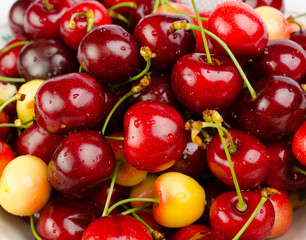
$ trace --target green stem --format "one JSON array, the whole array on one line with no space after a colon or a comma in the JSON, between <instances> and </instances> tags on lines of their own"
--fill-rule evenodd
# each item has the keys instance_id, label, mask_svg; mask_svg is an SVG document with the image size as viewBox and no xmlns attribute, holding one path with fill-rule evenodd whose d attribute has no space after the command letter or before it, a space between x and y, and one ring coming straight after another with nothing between
<instances>
[{"instance_id":1,"label":"green stem","mask_svg":"<svg viewBox=\"0 0 306 240\"><path fill-rule=\"evenodd\" d=\"M137 8L137 4L134 2L123 2L116 4L109 8L108 11L110 11L108 12L113 11L121 7L124 7Z\"/></svg>"},{"instance_id":2,"label":"green stem","mask_svg":"<svg viewBox=\"0 0 306 240\"><path fill-rule=\"evenodd\" d=\"M108 214L112 211L117 207L123 204L126 204L127 203L136 201L143 202L159 203L159 199L157 198L127 198L129 199L125 199L117 202L110 207L108 211Z\"/></svg>"},{"instance_id":3,"label":"green stem","mask_svg":"<svg viewBox=\"0 0 306 240\"><path fill-rule=\"evenodd\" d=\"M210 55L210 51L209 50L207 41L204 31L203 25L199 15L199 12L198 11L194 0L190 0L192 1L193 8L196 14L197 20L198 20L198 24L199 24L202 37L204 45L205 52L207 57L207 60L209 64L212 64L212 60Z\"/></svg>"},{"instance_id":4,"label":"green stem","mask_svg":"<svg viewBox=\"0 0 306 240\"><path fill-rule=\"evenodd\" d=\"M17 101L17 97L15 96L12 97L7 100L2 104L1 104L0 108L0 112L2 112L4 108L10 104L11 103Z\"/></svg>"},{"instance_id":5,"label":"green stem","mask_svg":"<svg viewBox=\"0 0 306 240\"><path fill-rule=\"evenodd\" d=\"M297 24L295 25L299 26L301 32L303 29L302 25L298 22L297 22L293 16L289 16L288 18L287 16L287 20L286 18L287 22Z\"/></svg>"},{"instance_id":6,"label":"green stem","mask_svg":"<svg viewBox=\"0 0 306 240\"><path fill-rule=\"evenodd\" d=\"M300 18L306 16L306 13L302 13L304 14L300 14L294 17L295 19Z\"/></svg>"},{"instance_id":7,"label":"green stem","mask_svg":"<svg viewBox=\"0 0 306 240\"><path fill-rule=\"evenodd\" d=\"M30 222L31 230L33 234L37 240L42 240L38 234L35 228L34 223L34 215L31 215L30 218Z\"/></svg>"},{"instance_id":8,"label":"green stem","mask_svg":"<svg viewBox=\"0 0 306 240\"><path fill-rule=\"evenodd\" d=\"M161 0L161 4L163 13L166 13L165 2L165 0Z\"/></svg>"},{"instance_id":9,"label":"green stem","mask_svg":"<svg viewBox=\"0 0 306 240\"><path fill-rule=\"evenodd\" d=\"M132 25L130 21L125 17L121 14L118 13L114 11L109 11L109 14L111 18L120 20L121 21L127 25L128 27L132 27Z\"/></svg>"},{"instance_id":10,"label":"green stem","mask_svg":"<svg viewBox=\"0 0 306 240\"><path fill-rule=\"evenodd\" d=\"M13 43L4 48L0 50L0 56L4 55L5 54L14 48L20 46L25 45L29 43L29 41L20 41Z\"/></svg>"},{"instance_id":11,"label":"green stem","mask_svg":"<svg viewBox=\"0 0 306 240\"><path fill-rule=\"evenodd\" d=\"M203 129L201 131L201 132L205 139L206 138L210 138L210 135L207 133L208 132Z\"/></svg>"},{"instance_id":12,"label":"green stem","mask_svg":"<svg viewBox=\"0 0 306 240\"><path fill-rule=\"evenodd\" d=\"M296 165L295 165L291 168L298 172L302 174L306 175L306 171Z\"/></svg>"},{"instance_id":13,"label":"green stem","mask_svg":"<svg viewBox=\"0 0 306 240\"><path fill-rule=\"evenodd\" d=\"M125 208L128 209L120 214L122 215L126 215L134 213L134 212L148 208L149 205L145 205L143 206L137 207L129 209L130 208Z\"/></svg>"},{"instance_id":14,"label":"green stem","mask_svg":"<svg viewBox=\"0 0 306 240\"><path fill-rule=\"evenodd\" d=\"M23 78L14 78L2 76L0 76L0 81L7 82L22 83L26 82L27 81Z\"/></svg>"},{"instance_id":15,"label":"green stem","mask_svg":"<svg viewBox=\"0 0 306 240\"><path fill-rule=\"evenodd\" d=\"M102 217L107 216L108 216L109 206L110 202L114 187L117 174L120 164L118 161L116 164L116 166L115 170L112 176L111 182L108 194L105 205L102 215Z\"/></svg>"},{"instance_id":16,"label":"green stem","mask_svg":"<svg viewBox=\"0 0 306 240\"><path fill-rule=\"evenodd\" d=\"M86 12L87 21L88 21L87 27L87 31L88 33L91 29L92 30L94 23L94 11L91 9Z\"/></svg>"},{"instance_id":17,"label":"green stem","mask_svg":"<svg viewBox=\"0 0 306 240\"><path fill-rule=\"evenodd\" d=\"M79 71L77 72L82 73L83 69L81 65L79 67Z\"/></svg>"},{"instance_id":18,"label":"green stem","mask_svg":"<svg viewBox=\"0 0 306 240\"><path fill-rule=\"evenodd\" d=\"M13 127L17 128L26 129L28 128L28 126L23 124L19 126L17 126L13 123L2 123L1 125L0 123L0 127Z\"/></svg>"},{"instance_id":19,"label":"green stem","mask_svg":"<svg viewBox=\"0 0 306 240\"><path fill-rule=\"evenodd\" d=\"M108 140L114 140L123 141L124 139L124 137L116 137L106 136L104 137Z\"/></svg>"},{"instance_id":20,"label":"green stem","mask_svg":"<svg viewBox=\"0 0 306 240\"><path fill-rule=\"evenodd\" d=\"M42 0L45 5L46 9L49 11L53 10L54 9L54 5L51 4L47 1L49 0Z\"/></svg>"},{"instance_id":21,"label":"green stem","mask_svg":"<svg viewBox=\"0 0 306 240\"><path fill-rule=\"evenodd\" d=\"M152 14L156 13L157 9L159 6L160 0L155 0L155 2L152 12Z\"/></svg>"},{"instance_id":22,"label":"green stem","mask_svg":"<svg viewBox=\"0 0 306 240\"><path fill-rule=\"evenodd\" d=\"M230 169L235 187L237 193L238 199L237 208L238 210L243 212L244 211L247 209L247 204L244 202L239 185L237 179L233 166L233 165L229 151L224 137L223 134L222 129L221 131L218 127L218 132L221 139L224 150L227 158Z\"/></svg>"}]
</instances>

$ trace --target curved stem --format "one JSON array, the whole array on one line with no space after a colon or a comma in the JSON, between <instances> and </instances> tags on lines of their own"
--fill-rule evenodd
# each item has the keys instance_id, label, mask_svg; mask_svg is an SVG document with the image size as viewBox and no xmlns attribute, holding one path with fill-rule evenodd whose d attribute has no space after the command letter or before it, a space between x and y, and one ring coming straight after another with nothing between
<instances>
[{"instance_id":1,"label":"curved stem","mask_svg":"<svg viewBox=\"0 0 306 240\"><path fill-rule=\"evenodd\" d=\"M94 13L92 9L91 9L86 12L87 22L88 20L87 28L87 32L90 32L88 31L92 30L94 23Z\"/></svg>"},{"instance_id":2,"label":"curved stem","mask_svg":"<svg viewBox=\"0 0 306 240\"><path fill-rule=\"evenodd\" d=\"M114 171L111 182L108 194L105 205L102 215L102 217L107 216L108 214L109 206L110 202L114 187L117 174L120 164L121 163L117 162L116 165L115 171Z\"/></svg>"},{"instance_id":3,"label":"curved stem","mask_svg":"<svg viewBox=\"0 0 306 240\"><path fill-rule=\"evenodd\" d=\"M127 198L129 199L125 199L117 202L110 207L108 211L108 214L117 207L123 204L127 204L126 203L137 201L142 202L144 202L159 203L159 199L157 198Z\"/></svg>"},{"instance_id":4,"label":"curved stem","mask_svg":"<svg viewBox=\"0 0 306 240\"><path fill-rule=\"evenodd\" d=\"M209 64L212 64L212 60L210 55L210 51L209 50L207 41L204 31L203 25L199 15L199 12L198 11L194 0L190 0L192 1L194 11L195 11L199 26L200 26L200 29L204 45L205 52L207 57L207 60Z\"/></svg>"},{"instance_id":5,"label":"curved stem","mask_svg":"<svg viewBox=\"0 0 306 240\"><path fill-rule=\"evenodd\" d=\"M286 20L288 21L286 22L293 23L299 26L301 32L303 29L302 25L298 22L297 22L293 16L289 16L289 18L288 16Z\"/></svg>"},{"instance_id":6,"label":"curved stem","mask_svg":"<svg viewBox=\"0 0 306 240\"><path fill-rule=\"evenodd\" d=\"M121 21L125 23L128 27L132 27L132 25L130 21L125 17L121 14L118 13L114 11L109 11L109 14L111 18L120 20Z\"/></svg>"},{"instance_id":7,"label":"curved stem","mask_svg":"<svg viewBox=\"0 0 306 240\"><path fill-rule=\"evenodd\" d=\"M155 2L152 12L152 14L156 13L156 11L159 6L160 0L155 0Z\"/></svg>"},{"instance_id":8,"label":"curved stem","mask_svg":"<svg viewBox=\"0 0 306 240\"><path fill-rule=\"evenodd\" d=\"M54 5L51 4L47 1L49 0L42 0L45 5L46 9L49 11L53 10L54 9Z\"/></svg>"},{"instance_id":9,"label":"curved stem","mask_svg":"<svg viewBox=\"0 0 306 240\"><path fill-rule=\"evenodd\" d=\"M161 0L161 4L163 13L166 13L165 2L165 0Z\"/></svg>"},{"instance_id":10,"label":"curved stem","mask_svg":"<svg viewBox=\"0 0 306 240\"><path fill-rule=\"evenodd\" d=\"M295 165L291 168L298 172L302 174L306 175L306 171L305 170L301 168L296 165Z\"/></svg>"},{"instance_id":11,"label":"curved stem","mask_svg":"<svg viewBox=\"0 0 306 240\"><path fill-rule=\"evenodd\" d=\"M4 48L0 50L0 56L4 55L5 54L14 48L20 46L25 45L29 43L29 41L20 41L13 43Z\"/></svg>"},{"instance_id":12,"label":"curved stem","mask_svg":"<svg viewBox=\"0 0 306 240\"><path fill-rule=\"evenodd\" d=\"M112 11L116 10L117 8L124 7L137 8L137 4L134 2L123 2L116 4L109 8L108 10L109 12Z\"/></svg>"},{"instance_id":13,"label":"curved stem","mask_svg":"<svg viewBox=\"0 0 306 240\"><path fill-rule=\"evenodd\" d=\"M218 132L221 139L222 144L227 158L232 176L235 187L237 193L238 199L237 208L238 210L243 212L244 211L247 209L247 204L244 202L239 185L237 179L233 166L233 165L229 151L223 135L223 133L218 127Z\"/></svg>"},{"instance_id":14,"label":"curved stem","mask_svg":"<svg viewBox=\"0 0 306 240\"><path fill-rule=\"evenodd\" d=\"M116 137L106 136L104 137L108 140L114 140L123 141L124 139L124 137Z\"/></svg>"},{"instance_id":15,"label":"curved stem","mask_svg":"<svg viewBox=\"0 0 306 240\"><path fill-rule=\"evenodd\" d=\"M2 112L5 107L11 103L19 100L22 101L24 100L25 96L26 95L18 93L16 94L12 97L7 100L3 103L1 104L0 108L0 112Z\"/></svg>"},{"instance_id":16,"label":"curved stem","mask_svg":"<svg viewBox=\"0 0 306 240\"><path fill-rule=\"evenodd\" d=\"M0 81L7 82L19 83L23 83L27 81L23 78L13 78L4 76L0 76Z\"/></svg>"},{"instance_id":17,"label":"curved stem","mask_svg":"<svg viewBox=\"0 0 306 240\"><path fill-rule=\"evenodd\" d=\"M121 213L121 215L126 215L134 213L137 211L142 210L148 208L149 205L145 205L143 206L132 208L130 209L126 207L127 210Z\"/></svg>"},{"instance_id":18,"label":"curved stem","mask_svg":"<svg viewBox=\"0 0 306 240\"><path fill-rule=\"evenodd\" d=\"M34 223L34 215L32 215L31 214L30 219L31 230L33 234L37 240L42 240L38 234L35 228Z\"/></svg>"}]
</instances>

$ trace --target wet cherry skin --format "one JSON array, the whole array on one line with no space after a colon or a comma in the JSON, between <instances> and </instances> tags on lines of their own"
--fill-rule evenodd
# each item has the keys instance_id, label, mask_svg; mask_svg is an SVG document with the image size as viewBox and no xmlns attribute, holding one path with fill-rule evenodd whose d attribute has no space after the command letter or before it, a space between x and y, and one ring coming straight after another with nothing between
<instances>
[{"instance_id":1,"label":"wet cherry skin","mask_svg":"<svg viewBox=\"0 0 306 240\"><path fill-rule=\"evenodd\" d=\"M304 122L295 133L292 140L292 150L295 157L300 163L306 166L306 122Z\"/></svg>"},{"instance_id":2,"label":"wet cherry skin","mask_svg":"<svg viewBox=\"0 0 306 240\"><path fill-rule=\"evenodd\" d=\"M300 29L295 31L290 34L290 40L291 40L299 44L303 47L304 50L306 50L306 29L304 28L302 29Z\"/></svg>"},{"instance_id":3,"label":"wet cherry skin","mask_svg":"<svg viewBox=\"0 0 306 240\"><path fill-rule=\"evenodd\" d=\"M164 170L168 168L178 161L182 154L186 146L184 123L182 116L173 108L167 104L154 101L144 101L136 104L129 108L124 117L124 154L128 162L137 169L152 172Z\"/></svg>"},{"instance_id":4,"label":"wet cherry skin","mask_svg":"<svg viewBox=\"0 0 306 240\"><path fill-rule=\"evenodd\" d=\"M270 6L275 8L279 10L280 10L283 14L285 9L284 4L284 0L243 0L243 2L247 3L249 5L254 8L262 6Z\"/></svg>"},{"instance_id":5,"label":"wet cherry skin","mask_svg":"<svg viewBox=\"0 0 306 240\"><path fill-rule=\"evenodd\" d=\"M104 93L97 81L88 75L83 73L69 73L50 79L42 84L38 90L34 108L39 125L51 133L58 134L68 133L68 132L95 126L101 118L104 108Z\"/></svg>"},{"instance_id":6,"label":"wet cherry skin","mask_svg":"<svg viewBox=\"0 0 306 240\"><path fill-rule=\"evenodd\" d=\"M80 198L84 197L100 188L103 184L104 180L111 176L115 168L115 156L110 146L105 138L98 132L90 130L80 131L71 133L63 140L57 149L48 165L48 173L49 181L55 189L63 195L72 198Z\"/></svg>"}]
</instances>

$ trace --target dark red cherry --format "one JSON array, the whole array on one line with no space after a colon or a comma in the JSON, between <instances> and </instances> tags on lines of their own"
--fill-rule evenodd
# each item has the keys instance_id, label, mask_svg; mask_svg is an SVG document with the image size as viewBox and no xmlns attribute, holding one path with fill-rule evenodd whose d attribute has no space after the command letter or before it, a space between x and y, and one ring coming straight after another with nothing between
<instances>
[{"instance_id":1,"label":"dark red cherry","mask_svg":"<svg viewBox=\"0 0 306 240\"><path fill-rule=\"evenodd\" d=\"M239 185L241 189L250 189L254 188L266 178L269 172L270 166L270 154L264 145L255 137L243 131L232 129L229 130L233 141L237 148L236 152L230 154L233 165ZM214 175L225 184L235 188L233 181L227 158L219 135L216 135L207 147L206 155L209 168ZM228 148L229 146L229 139L224 135Z\"/></svg>"},{"instance_id":2,"label":"dark red cherry","mask_svg":"<svg viewBox=\"0 0 306 240\"><path fill-rule=\"evenodd\" d=\"M103 185L103 181L112 175L115 168L116 163L114 154L106 139L99 132L89 130L82 131L71 133L61 142L48 165L48 172L49 180L53 187L64 196L78 198L87 197L98 189Z\"/></svg>"},{"instance_id":3,"label":"dark red cherry","mask_svg":"<svg viewBox=\"0 0 306 240\"><path fill-rule=\"evenodd\" d=\"M64 137L64 135L59 135L51 134L43 128L39 126L35 121L34 123L19 136L17 142L17 151L18 155L25 155L29 154L38 157L44 161L48 164L53 154L57 148L59 144Z\"/></svg>"},{"instance_id":4,"label":"dark red cherry","mask_svg":"<svg viewBox=\"0 0 306 240\"><path fill-rule=\"evenodd\" d=\"M141 0L143 1L135 0L100 0L100 2L102 2L104 6L108 9L120 3L129 2L133 2L137 4L137 8L139 8L139 4L140 4L145 1ZM131 9L130 7L118 7L120 8L116 8L115 12L119 13L127 17L129 16ZM152 9L151 12L153 9L152 7Z\"/></svg>"},{"instance_id":5,"label":"dark red cherry","mask_svg":"<svg viewBox=\"0 0 306 240\"><path fill-rule=\"evenodd\" d=\"M133 27L135 27L140 20L147 15L151 14L154 7L155 1L153 0L138 0L137 3L137 8L129 10L129 19Z\"/></svg>"},{"instance_id":6,"label":"dark red cherry","mask_svg":"<svg viewBox=\"0 0 306 240\"><path fill-rule=\"evenodd\" d=\"M254 78L260 78L269 76L274 75L280 75L289 77L298 82L305 76L306 72L306 54L304 49L298 44L293 41L286 39L278 39L276 40L271 40L267 45L264 52L259 56L253 59L250 65L249 71L251 76Z\"/></svg>"},{"instance_id":7,"label":"dark red cherry","mask_svg":"<svg viewBox=\"0 0 306 240\"><path fill-rule=\"evenodd\" d=\"M63 74L77 71L78 67L77 61L73 52L66 46L61 42L56 40L50 39L38 39L31 42L24 46L20 52L18 59L17 64L18 71L21 77L25 78L26 80L39 79L46 79Z\"/></svg>"},{"instance_id":8,"label":"dark red cherry","mask_svg":"<svg viewBox=\"0 0 306 240\"><path fill-rule=\"evenodd\" d=\"M48 3L52 5L52 6L49 10L46 6L43 0L36 0L28 7L25 13L24 18L24 26L25 32L29 37L33 39L42 38L51 38L53 39L60 38L59 24L61 16L72 6L77 3L77 0L48 0Z\"/></svg>"},{"instance_id":9,"label":"dark red cherry","mask_svg":"<svg viewBox=\"0 0 306 240\"><path fill-rule=\"evenodd\" d=\"M172 107L164 103L153 101L144 101L136 104L129 108L124 117L124 154L128 162L137 169L152 172L162 171L170 167L179 160L186 146L184 123L182 116Z\"/></svg>"},{"instance_id":10,"label":"dark red cherry","mask_svg":"<svg viewBox=\"0 0 306 240\"><path fill-rule=\"evenodd\" d=\"M79 62L84 69L98 78L105 83L117 83L128 79L137 70L140 59L140 55L138 46L132 35L131 35L121 27L117 25L103 25L92 29L83 39L80 44L77 55Z\"/></svg>"},{"instance_id":11,"label":"dark red cherry","mask_svg":"<svg viewBox=\"0 0 306 240\"><path fill-rule=\"evenodd\" d=\"M305 29L297 30L295 31L290 34L290 40L291 40L299 44L303 47L304 50L306 50L306 29L304 28Z\"/></svg>"},{"instance_id":12,"label":"dark red cherry","mask_svg":"<svg viewBox=\"0 0 306 240\"><path fill-rule=\"evenodd\" d=\"M75 26L74 30L69 28L69 23L74 13L85 13L90 10L94 11L93 12L94 21L93 26L98 26L106 24L111 24L112 22L107 10L104 5L96 1L84 1L74 6L64 13L60 20L60 33L61 37L67 46L68 46L74 50L77 51L79 45L84 36L87 34L88 18L79 16L74 18Z\"/></svg>"},{"instance_id":13,"label":"dark red cherry","mask_svg":"<svg viewBox=\"0 0 306 240\"><path fill-rule=\"evenodd\" d=\"M192 224L185 227L179 229L171 236L171 240L188 240L192 239L197 240L219 240L215 234L213 234L213 232L211 228L205 225L197 224Z\"/></svg>"},{"instance_id":14,"label":"dark red cherry","mask_svg":"<svg viewBox=\"0 0 306 240\"><path fill-rule=\"evenodd\" d=\"M241 1L235 0L227 0L217 5L217 6L210 16L207 23L207 29L223 40L231 50L235 56L238 56L252 58L259 55L263 52L268 40L268 30L261 17L252 7ZM221 52L226 52L216 41L212 40L214 47Z\"/></svg>"},{"instance_id":15,"label":"dark red cherry","mask_svg":"<svg viewBox=\"0 0 306 240\"><path fill-rule=\"evenodd\" d=\"M153 239L149 231L146 226L139 221L134 218L130 216L124 215L112 215L114 216L101 217L92 222L85 231L82 237L82 240L89 240L94 239L98 240L111 239L122 239L145 240L151 240Z\"/></svg>"},{"instance_id":16,"label":"dark red cherry","mask_svg":"<svg viewBox=\"0 0 306 240\"><path fill-rule=\"evenodd\" d=\"M188 53L194 52L196 43L194 32L191 30L179 30L172 34L170 33L169 29L173 22L181 20L185 20L189 23L193 23L189 18L183 15L166 14L158 13L156 14L150 14L142 18L138 23L135 28L134 32L134 36L139 46L148 46L152 52L156 54L156 57L152 59L152 69L157 70L167 70L171 69L178 59Z\"/></svg>"},{"instance_id":17,"label":"dark red cherry","mask_svg":"<svg viewBox=\"0 0 306 240\"><path fill-rule=\"evenodd\" d=\"M240 230L249 218L254 211L261 199L261 195L259 192L251 191L242 192L242 196L245 202L248 206L247 210L243 212L238 211L236 207L238 200L237 193L234 191L224 193L218 196L212 204L210 211L210 221L212 229L219 235L223 236L227 239L232 239ZM274 224L275 216L274 208L270 200L267 200L262 207L255 217L246 230L239 239L244 240L264 240L270 233Z\"/></svg>"},{"instance_id":18,"label":"dark red cherry","mask_svg":"<svg viewBox=\"0 0 306 240\"><path fill-rule=\"evenodd\" d=\"M283 13L284 13L285 9L284 4L284 0L243 0L243 2L247 3L249 5L254 8L256 8L262 6L270 6L275 8L279 10Z\"/></svg>"},{"instance_id":19,"label":"dark red cherry","mask_svg":"<svg viewBox=\"0 0 306 240\"><path fill-rule=\"evenodd\" d=\"M63 239L68 240L80 240L84 231L91 222L98 218L100 214L98 209L92 202L85 200L78 200L66 199L61 197L57 198L51 199L41 212L40 216L36 225L36 229L39 236L45 240L59 240Z\"/></svg>"},{"instance_id":20,"label":"dark red cherry","mask_svg":"<svg viewBox=\"0 0 306 240\"><path fill-rule=\"evenodd\" d=\"M237 113L238 121L243 128L259 138L267 140L272 140L279 139L294 132L304 121L306 102L304 91L297 82L287 77L279 76L272 76L256 81L253 85L255 91L260 95L253 101L248 91L243 92L239 99L238 109Z\"/></svg>"},{"instance_id":21,"label":"dark red cherry","mask_svg":"<svg viewBox=\"0 0 306 240\"><path fill-rule=\"evenodd\" d=\"M67 133L74 130L89 128L95 126L101 118L104 110L104 93L97 81L88 75L83 73L71 73L55 77L48 80L41 85L36 94L36 99L34 107L37 120L40 126L41 126L51 133L58 134Z\"/></svg>"},{"instance_id":22,"label":"dark red cherry","mask_svg":"<svg viewBox=\"0 0 306 240\"><path fill-rule=\"evenodd\" d=\"M288 141L282 140L284 141L275 141L266 143L266 147L271 154L271 168L269 173L265 181L269 186L274 187L278 189L289 190L295 190L300 189L306 186L306 176L292 168L296 165L305 170L306 172L306 167L298 163L294 156L292 152L291 145Z\"/></svg>"},{"instance_id":23,"label":"dark red cherry","mask_svg":"<svg viewBox=\"0 0 306 240\"><path fill-rule=\"evenodd\" d=\"M12 31L15 36L25 35L24 26L24 17L26 10L34 0L17 0L11 7L9 13L9 25Z\"/></svg>"},{"instance_id":24,"label":"dark red cherry","mask_svg":"<svg viewBox=\"0 0 306 240\"><path fill-rule=\"evenodd\" d=\"M0 140L5 141L6 141L7 138L10 132L10 128L8 127L1 127L0 130ZM10 117L3 111L1 111L0 114L0 124L10 123Z\"/></svg>"},{"instance_id":25,"label":"dark red cherry","mask_svg":"<svg viewBox=\"0 0 306 240\"><path fill-rule=\"evenodd\" d=\"M237 69L228 57L222 56L213 56L213 63L209 64L207 61L207 57L205 54L197 53L188 54L179 59L173 68L171 74L171 85L175 95L183 107L193 113L198 114L207 109L223 109L230 105L238 96L243 86L243 81Z\"/></svg>"}]
</instances>

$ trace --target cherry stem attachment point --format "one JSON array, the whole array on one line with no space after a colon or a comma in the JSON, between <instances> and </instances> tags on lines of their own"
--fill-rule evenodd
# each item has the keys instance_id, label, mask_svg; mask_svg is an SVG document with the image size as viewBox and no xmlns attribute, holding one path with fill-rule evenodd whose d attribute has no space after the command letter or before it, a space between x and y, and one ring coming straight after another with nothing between
<instances>
[{"instance_id":1,"label":"cherry stem attachment point","mask_svg":"<svg viewBox=\"0 0 306 240\"><path fill-rule=\"evenodd\" d=\"M25 45L29 43L29 41L20 41L13 43L7 46L0 50L0 56L1 56L7 53L11 50L16 47Z\"/></svg>"},{"instance_id":2,"label":"cherry stem attachment point","mask_svg":"<svg viewBox=\"0 0 306 240\"><path fill-rule=\"evenodd\" d=\"M117 174L118 170L120 166L120 164L118 161L116 164L115 170L112 176L111 182L109 190L106 201L104 209L102 215L102 217L107 216L108 216L109 206L110 202L114 187Z\"/></svg>"},{"instance_id":3,"label":"cherry stem attachment point","mask_svg":"<svg viewBox=\"0 0 306 240\"><path fill-rule=\"evenodd\" d=\"M116 4L109 8L108 11L111 12L109 11L114 11L119 8L122 7L136 8L135 9L137 8L137 4L134 2L122 2L117 4Z\"/></svg>"},{"instance_id":4,"label":"cherry stem attachment point","mask_svg":"<svg viewBox=\"0 0 306 240\"><path fill-rule=\"evenodd\" d=\"M291 168L294 170L302 174L306 175L306 171L298 166L296 165L295 165Z\"/></svg>"},{"instance_id":5,"label":"cherry stem attachment point","mask_svg":"<svg viewBox=\"0 0 306 240\"><path fill-rule=\"evenodd\" d=\"M23 78L15 78L3 76L0 76L0 81L5 82L21 83L25 83L27 81Z\"/></svg>"},{"instance_id":6,"label":"cherry stem attachment point","mask_svg":"<svg viewBox=\"0 0 306 240\"><path fill-rule=\"evenodd\" d=\"M279 192L275 189L267 187L267 188L262 189L261 193L262 197L256 208L253 212L250 217L244 225L232 240L238 240L245 231L247 228L251 223L253 221L257 214L260 210L266 201L270 198L276 194L280 194L280 192Z\"/></svg>"},{"instance_id":7,"label":"cherry stem attachment point","mask_svg":"<svg viewBox=\"0 0 306 240\"><path fill-rule=\"evenodd\" d=\"M0 108L0 112L2 112L5 107L11 103L15 101L22 101L24 100L26 96L25 94L17 93L15 95L7 100L3 103L1 104Z\"/></svg>"},{"instance_id":8,"label":"cherry stem attachment point","mask_svg":"<svg viewBox=\"0 0 306 240\"><path fill-rule=\"evenodd\" d=\"M91 9L86 12L78 12L73 14L69 22L69 26L68 26L70 30L74 30L76 26L76 24L74 20L76 16L81 17L86 17L87 19L87 32L88 32L93 28L94 20L94 13L92 9Z\"/></svg>"},{"instance_id":9,"label":"cherry stem attachment point","mask_svg":"<svg viewBox=\"0 0 306 240\"><path fill-rule=\"evenodd\" d=\"M54 9L54 5L51 4L51 2L50 4L48 0L42 0L42 1L44 4L47 10L50 11Z\"/></svg>"},{"instance_id":10,"label":"cherry stem attachment point","mask_svg":"<svg viewBox=\"0 0 306 240\"><path fill-rule=\"evenodd\" d=\"M30 222L31 230L34 236L37 240L42 240L42 237L41 239L37 232L34 225L34 215L31 215L30 218Z\"/></svg>"},{"instance_id":11,"label":"cherry stem attachment point","mask_svg":"<svg viewBox=\"0 0 306 240\"><path fill-rule=\"evenodd\" d=\"M303 28L301 24L297 21L295 19L293 16L289 16L289 18L288 16L286 20L288 21L286 22L293 23L299 26L301 32Z\"/></svg>"},{"instance_id":12,"label":"cherry stem attachment point","mask_svg":"<svg viewBox=\"0 0 306 240\"><path fill-rule=\"evenodd\" d=\"M152 14L156 13L158 6L159 8L160 0L155 0L155 2L152 12Z\"/></svg>"}]
</instances>

